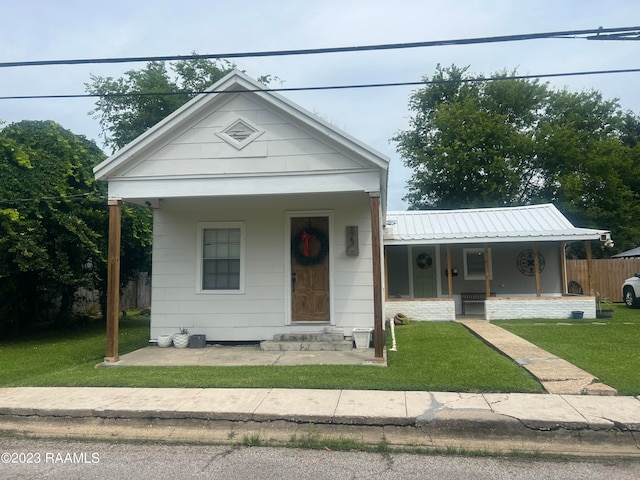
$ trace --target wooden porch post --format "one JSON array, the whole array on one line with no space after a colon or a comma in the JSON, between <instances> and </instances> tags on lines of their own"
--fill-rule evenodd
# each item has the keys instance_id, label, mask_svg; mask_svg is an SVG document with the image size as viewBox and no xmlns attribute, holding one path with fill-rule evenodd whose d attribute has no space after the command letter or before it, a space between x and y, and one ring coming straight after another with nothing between
<instances>
[{"instance_id":1,"label":"wooden porch post","mask_svg":"<svg viewBox=\"0 0 640 480\"><path fill-rule=\"evenodd\" d=\"M486 242L484 245L484 258L485 280L485 293L487 300L491 295L490 272L488 254L489 254L488 245Z\"/></svg>"},{"instance_id":2,"label":"wooden porch post","mask_svg":"<svg viewBox=\"0 0 640 480\"><path fill-rule=\"evenodd\" d=\"M561 272L562 292L565 296L568 292L567 278L566 265L566 243L561 241L560 246L560 264Z\"/></svg>"},{"instance_id":3,"label":"wooden porch post","mask_svg":"<svg viewBox=\"0 0 640 480\"><path fill-rule=\"evenodd\" d=\"M586 248L587 263L588 275L588 283L589 295L591 296L595 295L595 288L593 270L592 252L590 240L585 240Z\"/></svg>"},{"instance_id":4,"label":"wooden porch post","mask_svg":"<svg viewBox=\"0 0 640 480\"><path fill-rule=\"evenodd\" d=\"M452 276L452 272L451 251L451 246L447 245L447 261L448 283L448 289L449 299L453 298Z\"/></svg>"},{"instance_id":5,"label":"wooden porch post","mask_svg":"<svg viewBox=\"0 0 640 480\"><path fill-rule=\"evenodd\" d=\"M383 341L383 328L382 291L382 267L381 263L380 212L380 192L369 192L370 200L372 239L373 286L374 316L374 358L381 361L383 357L384 342Z\"/></svg>"},{"instance_id":6,"label":"wooden porch post","mask_svg":"<svg viewBox=\"0 0 640 480\"><path fill-rule=\"evenodd\" d=\"M119 361L118 349L119 305L120 263L121 227L121 200L109 200L109 226L108 249L108 281L107 285L106 344L106 354L104 361L108 363L113 363Z\"/></svg>"},{"instance_id":7,"label":"wooden porch post","mask_svg":"<svg viewBox=\"0 0 640 480\"><path fill-rule=\"evenodd\" d=\"M536 285L536 297L540 297L541 295L540 276L539 267L538 250L535 242L532 242L532 246L534 263L535 287Z\"/></svg>"}]
</instances>

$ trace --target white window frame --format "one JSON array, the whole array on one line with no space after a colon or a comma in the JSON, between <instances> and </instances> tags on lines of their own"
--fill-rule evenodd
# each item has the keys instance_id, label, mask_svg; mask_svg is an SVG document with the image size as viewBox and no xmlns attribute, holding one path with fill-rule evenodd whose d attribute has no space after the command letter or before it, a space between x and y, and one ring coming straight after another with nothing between
<instances>
[{"instance_id":1,"label":"white window frame","mask_svg":"<svg viewBox=\"0 0 640 480\"><path fill-rule=\"evenodd\" d=\"M198 294L223 294L228 295L241 294L245 294L245 226L244 222L199 222L197 225L197 237L196 292ZM204 231L211 229L240 229L240 276L238 289L225 289L221 290L209 289L203 289L203 271L204 253L203 249L204 245Z\"/></svg>"},{"instance_id":2,"label":"white window frame","mask_svg":"<svg viewBox=\"0 0 640 480\"><path fill-rule=\"evenodd\" d=\"M483 266L482 274L477 274L473 272L469 274L467 258L469 254L477 254L479 253L484 254L485 250L484 248L464 248L463 251L464 276L465 280L485 280L485 271ZM489 278L492 279L493 277L491 248L487 248L487 257L489 269Z\"/></svg>"}]
</instances>

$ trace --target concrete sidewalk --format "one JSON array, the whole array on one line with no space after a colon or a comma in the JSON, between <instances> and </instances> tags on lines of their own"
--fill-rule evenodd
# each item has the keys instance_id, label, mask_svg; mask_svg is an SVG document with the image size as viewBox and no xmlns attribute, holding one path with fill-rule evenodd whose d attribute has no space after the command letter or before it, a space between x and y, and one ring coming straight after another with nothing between
<instances>
[{"instance_id":1,"label":"concrete sidewalk","mask_svg":"<svg viewBox=\"0 0 640 480\"><path fill-rule=\"evenodd\" d=\"M382 443L413 448L440 449L460 448L493 451L524 451L583 454L640 456L640 399L635 397L614 397L544 394L482 394L439 392L277 389L212 389L72 387L0 388L0 430L6 434L85 438L127 438L163 441L189 441L223 443L241 443L247 439L260 439L261 444L280 445L290 443L294 438L341 439L350 438L366 444L378 445Z\"/></svg>"}]
</instances>

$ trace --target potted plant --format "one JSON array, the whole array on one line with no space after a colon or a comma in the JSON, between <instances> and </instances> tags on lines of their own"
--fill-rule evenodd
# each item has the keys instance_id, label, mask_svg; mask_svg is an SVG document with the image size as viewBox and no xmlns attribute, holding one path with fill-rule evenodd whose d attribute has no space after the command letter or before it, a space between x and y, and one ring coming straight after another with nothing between
<instances>
[{"instance_id":1,"label":"potted plant","mask_svg":"<svg viewBox=\"0 0 640 480\"><path fill-rule=\"evenodd\" d=\"M596 292L596 318L613 318L613 311L612 304L608 300L608 299L601 294Z\"/></svg>"},{"instance_id":2,"label":"potted plant","mask_svg":"<svg viewBox=\"0 0 640 480\"><path fill-rule=\"evenodd\" d=\"M186 348L189 343L189 330L185 328L180 328L178 333L173 335L173 343L176 348Z\"/></svg>"}]
</instances>

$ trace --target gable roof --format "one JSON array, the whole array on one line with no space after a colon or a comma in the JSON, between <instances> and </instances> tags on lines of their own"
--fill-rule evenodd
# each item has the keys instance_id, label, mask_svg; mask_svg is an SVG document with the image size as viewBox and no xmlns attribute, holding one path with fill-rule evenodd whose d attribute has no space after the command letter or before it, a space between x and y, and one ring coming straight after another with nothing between
<instances>
[{"instance_id":1,"label":"gable roof","mask_svg":"<svg viewBox=\"0 0 640 480\"><path fill-rule=\"evenodd\" d=\"M526 241L566 241L610 239L610 231L574 227L564 215L552 204L536 205L512 207L451 210L394 211L387 213L384 234L384 243L389 245L398 244L434 244L519 242Z\"/></svg>"},{"instance_id":2,"label":"gable roof","mask_svg":"<svg viewBox=\"0 0 640 480\"><path fill-rule=\"evenodd\" d=\"M353 158L360 164L371 170L379 172L381 194L386 198L386 186L389 159L384 155L275 92L265 90L265 86L252 79L242 72L234 70L203 93L197 96L94 168L94 174L96 178L110 183L110 197L113 184L121 180L134 180L129 172L133 167L158 150L170 139L182 134L207 115L224 105L232 95L246 95L296 125L313 133L320 141ZM156 180L163 178L161 174L148 175L144 180ZM173 175L172 181L180 181L179 175ZM135 180L141 183L143 179L139 176ZM123 189L126 193L132 189Z\"/></svg>"}]
</instances>

